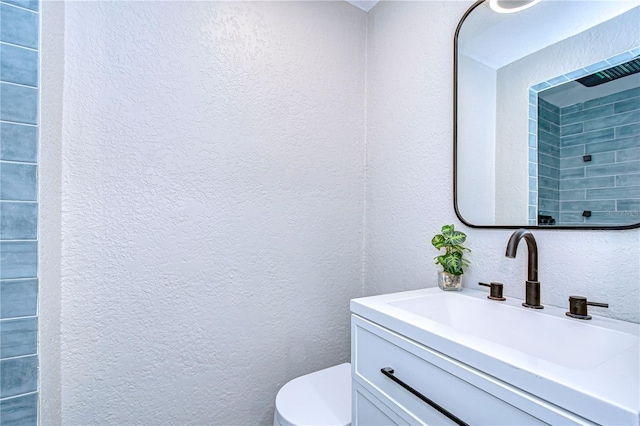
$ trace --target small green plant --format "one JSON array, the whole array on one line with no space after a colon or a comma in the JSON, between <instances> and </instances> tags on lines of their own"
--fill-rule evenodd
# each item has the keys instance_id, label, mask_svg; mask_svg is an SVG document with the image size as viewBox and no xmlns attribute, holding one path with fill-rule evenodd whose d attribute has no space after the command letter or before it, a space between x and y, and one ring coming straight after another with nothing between
<instances>
[{"instance_id":1,"label":"small green plant","mask_svg":"<svg viewBox=\"0 0 640 426\"><path fill-rule=\"evenodd\" d=\"M446 253L435 257L436 263L442 265L444 271L450 274L458 276L464 274L463 267L469 265L468 260L464 258L464 251L471 252L462 245L466 240L466 236L463 232L454 230L454 225L446 225L441 228L441 233L434 236L431 242L434 247L439 250L444 248Z\"/></svg>"}]
</instances>

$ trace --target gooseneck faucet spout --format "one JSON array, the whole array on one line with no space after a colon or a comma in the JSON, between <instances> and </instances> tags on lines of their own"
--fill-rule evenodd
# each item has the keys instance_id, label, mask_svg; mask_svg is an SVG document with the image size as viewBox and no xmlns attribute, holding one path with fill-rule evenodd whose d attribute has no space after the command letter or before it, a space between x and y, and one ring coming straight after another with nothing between
<instances>
[{"instance_id":1,"label":"gooseneck faucet spout","mask_svg":"<svg viewBox=\"0 0 640 426\"><path fill-rule=\"evenodd\" d=\"M531 232L523 228L514 232L509 239L506 250L506 257L512 258L516 258L517 248L521 239L525 239L528 250L528 278L526 282L526 288L525 301L522 305L528 308L537 309L541 309L544 307L540 303L540 283L538 280L538 253L536 240Z\"/></svg>"}]
</instances>

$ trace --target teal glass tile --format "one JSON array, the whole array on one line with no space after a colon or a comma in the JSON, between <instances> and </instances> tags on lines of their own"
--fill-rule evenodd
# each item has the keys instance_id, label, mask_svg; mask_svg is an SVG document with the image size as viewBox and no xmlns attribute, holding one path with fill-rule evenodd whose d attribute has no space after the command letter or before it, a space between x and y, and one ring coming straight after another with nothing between
<instances>
[{"instance_id":1,"label":"teal glass tile","mask_svg":"<svg viewBox=\"0 0 640 426\"><path fill-rule=\"evenodd\" d=\"M537 165L534 163L529 162L529 176L533 177L537 176Z\"/></svg>"},{"instance_id":2,"label":"teal glass tile","mask_svg":"<svg viewBox=\"0 0 640 426\"><path fill-rule=\"evenodd\" d=\"M623 63L627 62L633 59L634 55L629 51L627 51L608 59L607 60L611 66L619 65Z\"/></svg>"},{"instance_id":3,"label":"teal glass tile","mask_svg":"<svg viewBox=\"0 0 640 426\"><path fill-rule=\"evenodd\" d=\"M29 394L0 401L0 419L2 419L2 426L37 426L38 398L38 393L31 393Z\"/></svg>"},{"instance_id":4,"label":"teal glass tile","mask_svg":"<svg viewBox=\"0 0 640 426\"><path fill-rule=\"evenodd\" d=\"M35 316L37 312L37 304L38 286L37 279L23 279L21 280L10 280L0 281L0 318L12 318L28 316Z\"/></svg>"},{"instance_id":5,"label":"teal glass tile","mask_svg":"<svg viewBox=\"0 0 640 426\"><path fill-rule=\"evenodd\" d=\"M557 136L545 131L541 131L540 133L539 131L538 138L539 142L546 143L555 146L560 146L561 139Z\"/></svg>"},{"instance_id":6,"label":"teal glass tile","mask_svg":"<svg viewBox=\"0 0 640 426\"><path fill-rule=\"evenodd\" d=\"M574 224L579 225L583 225L585 221L584 218L581 213L560 212L560 224L565 225L569 225Z\"/></svg>"},{"instance_id":7,"label":"teal glass tile","mask_svg":"<svg viewBox=\"0 0 640 426\"><path fill-rule=\"evenodd\" d=\"M561 124L560 123L560 115L556 113L550 111L544 108L538 108L538 115L539 119L545 120L557 125Z\"/></svg>"},{"instance_id":8,"label":"teal glass tile","mask_svg":"<svg viewBox=\"0 0 640 426\"><path fill-rule=\"evenodd\" d=\"M603 97L598 98L584 102L584 110L599 106L603 106L607 104L612 104L624 100L640 96L640 87L638 87L619 92Z\"/></svg>"},{"instance_id":9,"label":"teal glass tile","mask_svg":"<svg viewBox=\"0 0 640 426\"><path fill-rule=\"evenodd\" d=\"M550 84L546 82L541 82L543 83L540 83L531 87L531 91L532 90L536 92L540 92L542 90L550 87Z\"/></svg>"},{"instance_id":10,"label":"teal glass tile","mask_svg":"<svg viewBox=\"0 0 640 426\"><path fill-rule=\"evenodd\" d=\"M0 329L0 358L6 358L36 354L37 350L37 332L38 322L36 317L3 320Z\"/></svg>"},{"instance_id":11,"label":"teal glass tile","mask_svg":"<svg viewBox=\"0 0 640 426\"><path fill-rule=\"evenodd\" d=\"M535 148L537 144L537 138L536 134L529 134L528 137L528 146L531 147Z\"/></svg>"},{"instance_id":12,"label":"teal glass tile","mask_svg":"<svg viewBox=\"0 0 640 426\"><path fill-rule=\"evenodd\" d=\"M586 108L580 111L575 112L561 115L561 125L563 126L602 117L603 116L612 115L614 112L614 108L613 104L609 104L590 108Z\"/></svg>"},{"instance_id":13,"label":"teal glass tile","mask_svg":"<svg viewBox=\"0 0 640 426\"><path fill-rule=\"evenodd\" d=\"M560 171L556 168L555 168L540 164L538 164L538 173L540 177L542 177L554 179L558 179L559 177L559 173Z\"/></svg>"},{"instance_id":14,"label":"teal glass tile","mask_svg":"<svg viewBox=\"0 0 640 426\"><path fill-rule=\"evenodd\" d=\"M0 244L0 279L28 278L32 278L36 277L37 271L37 241L2 241Z\"/></svg>"},{"instance_id":15,"label":"teal glass tile","mask_svg":"<svg viewBox=\"0 0 640 426\"><path fill-rule=\"evenodd\" d=\"M623 138L633 136L640 135L640 123L635 123L627 125L618 127L615 128L615 134L617 138Z\"/></svg>"},{"instance_id":16,"label":"teal glass tile","mask_svg":"<svg viewBox=\"0 0 640 426\"><path fill-rule=\"evenodd\" d=\"M610 200L633 199L640 199L640 186L629 186L625 187L606 188L596 189L586 189L586 200L599 200L603 199Z\"/></svg>"},{"instance_id":17,"label":"teal glass tile","mask_svg":"<svg viewBox=\"0 0 640 426\"><path fill-rule=\"evenodd\" d=\"M624 113L611 115L590 120L583 123L585 132L590 131L611 127L620 126L635 123L640 129L640 110Z\"/></svg>"},{"instance_id":18,"label":"teal glass tile","mask_svg":"<svg viewBox=\"0 0 640 426\"><path fill-rule=\"evenodd\" d=\"M37 221L38 207L37 203L11 202L0 201L0 240L24 240L37 239Z\"/></svg>"},{"instance_id":19,"label":"teal glass tile","mask_svg":"<svg viewBox=\"0 0 640 426\"><path fill-rule=\"evenodd\" d=\"M38 25L39 21L38 14L30 11L15 7L6 3L0 3L0 21L2 24L0 27L0 41L36 49L38 48Z\"/></svg>"},{"instance_id":20,"label":"teal glass tile","mask_svg":"<svg viewBox=\"0 0 640 426\"><path fill-rule=\"evenodd\" d=\"M637 218L637 222L640 222L640 199L629 199L627 200L618 200L617 205L617 211L624 211L629 213L633 213Z\"/></svg>"},{"instance_id":21,"label":"teal glass tile","mask_svg":"<svg viewBox=\"0 0 640 426\"><path fill-rule=\"evenodd\" d=\"M560 150L558 145L554 144L544 143L546 142L540 142L538 145L538 151L539 155L543 155L555 157L556 162L560 154ZM551 165L551 163L547 164Z\"/></svg>"},{"instance_id":22,"label":"teal glass tile","mask_svg":"<svg viewBox=\"0 0 640 426\"><path fill-rule=\"evenodd\" d=\"M543 177L542 176L538 178L538 190L540 191L544 188L557 190L559 187L559 181L556 179L549 178Z\"/></svg>"},{"instance_id":23,"label":"teal glass tile","mask_svg":"<svg viewBox=\"0 0 640 426\"><path fill-rule=\"evenodd\" d=\"M560 158L563 158L577 156L581 156L585 154L585 145L575 145L577 146L564 147L560 148Z\"/></svg>"},{"instance_id":24,"label":"teal glass tile","mask_svg":"<svg viewBox=\"0 0 640 426\"><path fill-rule=\"evenodd\" d=\"M537 105L537 100L538 96L536 91L530 90L529 91L529 104L535 106Z\"/></svg>"},{"instance_id":25,"label":"teal glass tile","mask_svg":"<svg viewBox=\"0 0 640 426\"><path fill-rule=\"evenodd\" d=\"M600 211L615 210L615 200L596 200L592 201L564 201L560 202L560 210L564 212L574 211L583 211L587 210L592 211Z\"/></svg>"},{"instance_id":26,"label":"teal glass tile","mask_svg":"<svg viewBox=\"0 0 640 426\"><path fill-rule=\"evenodd\" d=\"M567 136L576 134L584 132L583 131L583 123L581 122L579 123L562 126L560 128L560 135L563 136Z\"/></svg>"},{"instance_id":27,"label":"teal glass tile","mask_svg":"<svg viewBox=\"0 0 640 426\"><path fill-rule=\"evenodd\" d=\"M631 174L616 176L616 187L631 186L640 186L640 173L635 173L637 174Z\"/></svg>"},{"instance_id":28,"label":"teal glass tile","mask_svg":"<svg viewBox=\"0 0 640 426\"><path fill-rule=\"evenodd\" d=\"M630 136L632 137L620 138L616 138L615 140L611 140L595 143L590 144L586 146L585 153L588 154L595 154L601 152L621 150L633 148L640 146L640 136Z\"/></svg>"},{"instance_id":29,"label":"teal glass tile","mask_svg":"<svg viewBox=\"0 0 640 426\"><path fill-rule=\"evenodd\" d=\"M629 162L609 164L597 166L591 166L586 168L586 174L588 177L607 176L612 176L630 173L638 173L640 170L640 161L631 161Z\"/></svg>"},{"instance_id":30,"label":"teal glass tile","mask_svg":"<svg viewBox=\"0 0 640 426\"><path fill-rule=\"evenodd\" d=\"M542 108L546 109L553 113L557 115L559 115L560 111L560 108L555 105L551 103L546 101L543 99L539 97L539 102L538 106Z\"/></svg>"},{"instance_id":31,"label":"teal glass tile","mask_svg":"<svg viewBox=\"0 0 640 426\"><path fill-rule=\"evenodd\" d=\"M614 113L618 114L630 111L640 110L640 97L635 97L637 98L633 98L617 102L614 105Z\"/></svg>"},{"instance_id":32,"label":"teal glass tile","mask_svg":"<svg viewBox=\"0 0 640 426\"><path fill-rule=\"evenodd\" d=\"M585 175L585 168L583 167L578 167L576 168L561 168L559 172L559 179L570 179L584 177Z\"/></svg>"},{"instance_id":33,"label":"teal glass tile","mask_svg":"<svg viewBox=\"0 0 640 426\"><path fill-rule=\"evenodd\" d=\"M38 136L38 127L20 124L6 123L0 123L0 160L14 161L35 163L37 160Z\"/></svg>"},{"instance_id":34,"label":"teal glass tile","mask_svg":"<svg viewBox=\"0 0 640 426\"><path fill-rule=\"evenodd\" d=\"M597 188L610 187L614 186L615 182L615 176L607 176L605 177L575 179L560 180L560 190L571 190L593 188Z\"/></svg>"},{"instance_id":35,"label":"teal glass tile","mask_svg":"<svg viewBox=\"0 0 640 426\"><path fill-rule=\"evenodd\" d=\"M12 122L30 124L37 124L38 114L38 89L10 84L4 83L0 83L0 120L8 121Z\"/></svg>"},{"instance_id":36,"label":"teal glass tile","mask_svg":"<svg viewBox=\"0 0 640 426\"><path fill-rule=\"evenodd\" d=\"M36 201L37 197L36 165L28 164L10 163L0 162L0 200L25 201Z\"/></svg>"},{"instance_id":37,"label":"teal glass tile","mask_svg":"<svg viewBox=\"0 0 640 426\"><path fill-rule=\"evenodd\" d=\"M560 168L565 169L565 168L586 167L590 167L596 165L598 165L614 163L616 159L616 155L615 152L605 152L601 153L592 155L590 162L585 162L582 155L573 157L567 157L560 159Z\"/></svg>"},{"instance_id":38,"label":"teal glass tile","mask_svg":"<svg viewBox=\"0 0 640 426\"><path fill-rule=\"evenodd\" d=\"M563 190L559 191L559 200L562 201L570 201L585 200L586 198L586 190Z\"/></svg>"},{"instance_id":39,"label":"teal glass tile","mask_svg":"<svg viewBox=\"0 0 640 426\"><path fill-rule=\"evenodd\" d=\"M618 151L615 153L617 162L624 162L629 161L640 160L640 146L639 148L635 148L626 150L622 150Z\"/></svg>"},{"instance_id":40,"label":"teal glass tile","mask_svg":"<svg viewBox=\"0 0 640 426\"><path fill-rule=\"evenodd\" d=\"M38 82L38 52L32 50L5 44L0 45L0 76L2 81L14 83L36 87Z\"/></svg>"},{"instance_id":41,"label":"teal glass tile","mask_svg":"<svg viewBox=\"0 0 640 426\"><path fill-rule=\"evenodd\" d=\"M23 357L8 359L0 361L0 397L5 398L11 396L37 391L37 355Z\"/></svg>"},{"instance_id":42,"label":"teal glass tile","mask_svg":"<svg viewBox=\"0 0 640 426\"><path fill-rule=\"evenodd\" d=\"M583 110L583 104L581 103L577 103L579 104L576 104L561 108L560 116L574 113Z\"/></svg>"},{"instance_id":43,"label":"teal glass tile","mask_svg":"<svg viewBox=\"0 0 640 426\"><path fill-rule=\"evenodd\" d=\"M557 86L570 80L569 79L569 78L563 75L561 75L559 76L554 78L550 80L548 80L548 84L553 87Z\"/></svg>"},{"instance_id":44,"label":"teal glass tile","mask_svg":"<svg viewBox=\"0 0 640 426\"><path fill-rule=\"evenodd\" d=\"M573 71L569 73L565 74L568 80L576 80L590 74L592 74L583 68L580 68L580 69Z\"/></svg>"},{"instance_id":45,"label":"teal glass tile","mask_svg":"<svg viewBox=\"0 0 640 426\"><path fill-rule=\"evenodd\" d=\"M529 191L529 205L537 205L538 200L537 193L538 192L533 191Z\"/></svg>"},{"instance_id":46,"label":"teal glass tile","mask_svg":"<svg viewBox=\"0 0 640 426\"><path fill-rule=\"evenodd\" d=\"M585 67L584 67L589 73L593 73L607 68L611 66L610 65L605 59L605 61L601 61L595 64Z\"/></svg>"},{"instance_id":47,"label":"teal glass tile","mask_svg":"<svg viewBox=\"0 0 640 426\"><path fill-rule=\"evenodd\" d=\"M550 167L557 169L559 168L559 160L557 157L551 156L544 154L540 151L538 153L538 162L539 166L542 165ZM544 176L548 176L550 175L546 175ZM542 143L541 146L543 145ZM545 174L540 174L543 175Z\"/></svg>"},{"instance_id":48,"label":"teal glass tile","mask_svg":"<svg viewBox=\"0 0 640 426\"><path fill-rule=\"evenodd\" d=\"M612 139L614 139L615 135L613 127L608 129L602 129L584 133L568 136L561 138L561 146L563 147L576 145L581 144L586 144L595 143Z\"/></svg>"}]
</instances>

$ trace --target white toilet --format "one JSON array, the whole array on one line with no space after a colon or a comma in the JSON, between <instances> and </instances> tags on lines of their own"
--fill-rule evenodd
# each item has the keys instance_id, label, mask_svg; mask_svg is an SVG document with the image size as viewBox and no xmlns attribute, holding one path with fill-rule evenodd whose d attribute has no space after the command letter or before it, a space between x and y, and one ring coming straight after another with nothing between
<instances>
[{"instance_id":1,"label":"white toilet","mask_svg":"<svg viewBox=\"0 0 640 426\"><path fill-rule=\"evenodd\" d=\"M275 403L274 426L291 426L312 425L335 426L349 426L351 422L351 363L346 363L318 371L296 378L285 384L278 392Z\"/></svg>"}]
</instances>

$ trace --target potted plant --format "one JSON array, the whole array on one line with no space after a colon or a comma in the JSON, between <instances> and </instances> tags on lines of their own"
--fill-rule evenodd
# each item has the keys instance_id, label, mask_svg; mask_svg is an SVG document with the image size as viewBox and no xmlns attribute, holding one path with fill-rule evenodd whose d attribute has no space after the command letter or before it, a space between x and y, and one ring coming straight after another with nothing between
<instances>
[{"instance_id":1,"label":"potted plant","mask_svg":"<svg viewBox=\"0 0 640 426\"><path fill-rule=\"evenodd\" d=\"M443 270L438 272L438 285L443 290L460 290L462 287L462 281L463 267L470 265L468 260L464 258L464 251L471 251L462 245L466 241L466 236L463 232L454 230L454 225L446 225L441 228L441 233L434 236L432 240L432 245L439 250L445 248L445 253L435 257L436 263L442 266Z\"/></svg>"}]
</instances>

